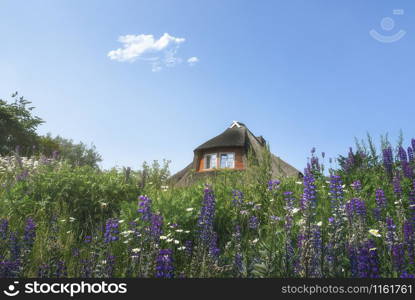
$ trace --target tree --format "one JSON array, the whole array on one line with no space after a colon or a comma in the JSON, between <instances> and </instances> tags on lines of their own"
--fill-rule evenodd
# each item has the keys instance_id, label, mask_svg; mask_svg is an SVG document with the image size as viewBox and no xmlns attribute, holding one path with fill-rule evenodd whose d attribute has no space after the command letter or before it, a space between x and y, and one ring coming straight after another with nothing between
<instances>
[{"instance_id":1,"label":"tree","mask_svg":"<svg viewBox=\"0 0 415 300\"><path fill-rule=\"evenodd\" d=\"M67 161L71 164L77 166L84 166L88 165L92 167L98 167L98 163L102 161L101 155L96 151L96 147L92 144L90 148L82 142L78 143L74 143L72 139L66 139L60 136L52 137L50 133L45 136L39 137L39 152L44 155L49 156L56 156L62 159Z\"/></svg>"},{"instance_id":2,"label":"tree","mask_svg":"<svg viewBox=\"0 0 415 300\"><path fill-rule=\"evenodd\" d=\"M18 149L26 155L31 155L34 151L38 144L36 130L38 126L45 122L40 118L31 114L34 107L28 107L28 105L32 103L21 96L19 97L17 92L11 96L14 101L10 104L0 98L0 155L7 155Z\"/></svg>"}]
</instances>

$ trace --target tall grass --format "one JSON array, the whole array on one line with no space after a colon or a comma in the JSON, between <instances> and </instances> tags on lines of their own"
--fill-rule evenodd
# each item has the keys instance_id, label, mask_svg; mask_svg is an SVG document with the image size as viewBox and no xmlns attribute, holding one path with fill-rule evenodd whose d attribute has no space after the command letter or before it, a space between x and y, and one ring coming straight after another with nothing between
<instances>
[{"instance_id":1,"label":"tall grass","mask_svg":"<svg viewBox=\"0 0 415 300\"><path fill-rule=\"evenodd\" d=\"M350 149L347 155L338 157L339 169L328 169L313 149L302 180L294 178L272 178L266 152L263 160L250 159L249 169L245 172L224 171L211 178L183 188L166 187L168 170L156 164L139 173L127 169L102 171L88 167L74 167L57 160L45 160L29 163L18 157L8 160L3 158L0 164L0 276L5 277L160 277L164 278L213 277L411 277L415 272L414 262L415 186L413 171L415 165L413 155L415 141L405 150L401 144L395 149L385 142L379 155L370 138L368 144L358 143L356 152ZM151 174L151 179L145 178L145 174Z\"/></svg>"}]
</instances>

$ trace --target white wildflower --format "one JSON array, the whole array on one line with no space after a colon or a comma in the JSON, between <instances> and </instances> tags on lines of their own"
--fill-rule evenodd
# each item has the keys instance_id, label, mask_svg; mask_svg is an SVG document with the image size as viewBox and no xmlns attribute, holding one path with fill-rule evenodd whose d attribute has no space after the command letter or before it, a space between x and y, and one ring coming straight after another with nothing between
<instances>
[{"instance_id":1,"label":"white wildflower","mask_svg":"<svg viewBox=\"0 0 415 300\"><path fill-rule=\"evenodd\" d=\"M194 210L194 208L190 208L192 207L188 208L187 207L186 211L190 212Z\"/></svg>"},{"instance_id":2,"label":"white wildflower","mask_svg":"<svg viewBox=\"0 0 415 300\"><path fill-rule=\"evenodd\" d=\"M292 213L295 214L301 210L298 208L294 208L293 210L292 208Z\"/></svg>"},{"instance_id":3,"label":"white wildflower","mask_svg":"<svg viewBox=\"0 0 415 300\"><path fill-rule=\"evenodd\" d=\"M167 236L160 236L160 238L159 236L160 240L166 240L167 238Z\"/></svg>"},{"instance_id":4,"label":"white wildflower","mask_svg":"<svg viewBox=\"0 0 415 300\"><path fill-rule=\"evenodd\" d=\"M175 231L179 233L183 232L183 229L178 229Z\"/></svg>"},{"instance_id":5,"label":"white wildflower","mask_svg":"<svg viewBox=\"0 0 415 300\"><path fill-rule=\"evenodd\" d=\"M141 250L141 248L133 248L131 251L134 253L139 253Z\"/></svg>"},{"instance_id":6,"label":"white wildflower","mask_svg":"<svg viewBox=\"0 0 415 300\"><path fill-rule=\"evenodd\" d=\"M381 237L381 233L380 235L379 230L375 229L370 229L369 232L370 234L376 237Z\"/></svg>"}]
</instances>

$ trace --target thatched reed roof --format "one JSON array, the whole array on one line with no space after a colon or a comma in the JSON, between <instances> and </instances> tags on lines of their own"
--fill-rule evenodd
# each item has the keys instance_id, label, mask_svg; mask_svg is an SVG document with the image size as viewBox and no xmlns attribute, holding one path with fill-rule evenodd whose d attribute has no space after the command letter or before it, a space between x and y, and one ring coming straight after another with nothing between
<instances>
[{"instance_id":1,"label":"thatched reed roof","mask_svg":"<svg viewBox=\"0 0 415 300\"><path fill-rule=\"evenodd\" d=\"M210 149L226 147L244 147L246 151L251 150L256 157L260 160L262 159L264 149L266 146L266 140L261 136L257 137L242 123L234 121L231 126L224 131L224 132L202 144L194 150L195 154L200 151ZM197 173L194 172L194 163L191 163L183 169L172 176L170 180L171 184L178 186L185 186L193 183L203 177L214 173L217 171ZM302 177L302 173L292 166L273 154L271 154L271 163L272 175L274 178L287 177Z\"/></svg>"}]
</instances>

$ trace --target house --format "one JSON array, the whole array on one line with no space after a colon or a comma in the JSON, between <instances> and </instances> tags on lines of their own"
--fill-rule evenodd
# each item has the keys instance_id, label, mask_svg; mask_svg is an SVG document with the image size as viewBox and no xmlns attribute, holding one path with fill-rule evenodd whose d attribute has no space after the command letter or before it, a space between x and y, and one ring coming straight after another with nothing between
<instances>
[{"instance_id":1,"label":"house","mask_svg":"<svg viewBox=\"0 0 415 300\"><path fill-rule=\"evenodd\" d=\"M231 125L223 132L217 136L207 141L194 149L194 160L188 166L171 177L172 184L179 186L183 186L191 183L194 179L215 174L216 171L224 169L235 170L245 170L247 167L247 158L249 149L257 158L261 159L263 150L266 146L266 140L261 136L255 136L242 122L233 121ZM303 175L296 169L276 156L271 153L271 160L272 174L275 178L288 176L299 177Z\"/></svg>"}]
</instances>

